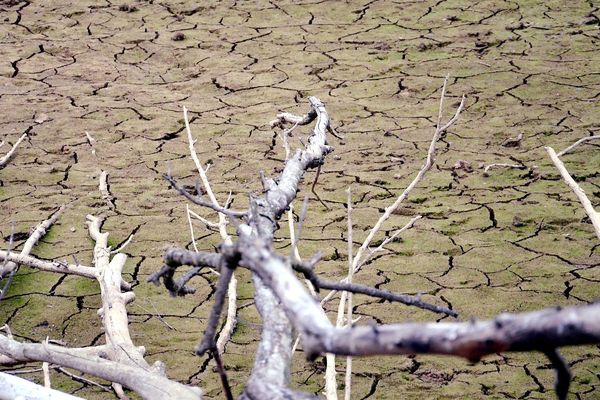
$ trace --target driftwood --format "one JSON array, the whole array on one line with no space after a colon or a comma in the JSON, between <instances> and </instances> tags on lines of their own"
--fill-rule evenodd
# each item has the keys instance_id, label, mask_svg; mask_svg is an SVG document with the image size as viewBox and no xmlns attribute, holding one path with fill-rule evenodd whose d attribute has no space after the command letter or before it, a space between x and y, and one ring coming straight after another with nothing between
<instances>
[{"instance_id":1,"label":"driftwood","mask_svg":"<svg viewBox=\"0 0 600 400\"><path fill-rule=\"evenodd\" d=\"M277 254L273 247L273 239L278 221L296 196L301 179L307 170L319 168L332 150L326 139L326 133L331 130L325 106L318 98L309 97L310 111L303 117L282 113L271 124L279 127L287 123L302 125L315 121L315 126L304 149L291 153L287 142L285 167L276 180L260 174L264 190L261 196L250 195L250 209L232 212L188 193L170 175L164 176L172 186L195 204L204 205L235 219L237 240L221 245L219 253L191 252L181 249L170 249L165 254L165 266L149 277L149 281L159 284L161 280L172 295L184 295L194 290L186 285L202 268L211 267L221 272L217 287L216 302L209 319L209 325L197 350L198 355L214 348L214 332L220 315L231 270L240 267L252 270L255 289L255 303L263 322L262 335L255 357L254 366L240 399L315 398L312 394L298 392L289 388L289 368L291 359L292 329L299 331L305 356L310 360L326 353L351 356L362 356L400 354L440 354L459 356L474 362L486 355L504 351L540 351L547 355L557 372L557 394L560 399L566 398L570 377L568 368L556 350L560 346L600 343L600 323L597 317L600 308L598 304L561 309L557 308L522 314L503 314L490 321L418 324L397 324L378 326L333 326L318 302L293 271L301 271L316 288L338 288L333 284L320 282L313 272L318 256L310 262L299 262L293 248L291 258ZM454 316L454 311L404 295L390 294L408 304ZM355 272L363 265L373 232L351 262L349 272ZM385 214L392 212L431 165L434 152L430 149L427 162L413 183ZM350 276L341 290L366 293L366 289L350 283ZM175 280L176 269L183 264L193 266L191 271ZM441 133L456 120L464 102L448 125L441 125L441 113L435 134ZM371 292L373 296L384 297L381 293Z\"/></svg>"}]
</instances>

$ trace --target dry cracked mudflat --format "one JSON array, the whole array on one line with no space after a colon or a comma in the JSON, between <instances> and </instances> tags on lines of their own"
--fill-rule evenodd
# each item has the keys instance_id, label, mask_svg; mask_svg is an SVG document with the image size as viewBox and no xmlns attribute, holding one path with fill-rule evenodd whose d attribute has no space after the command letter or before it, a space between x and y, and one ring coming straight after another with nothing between
<instances>
[{"instance_id":1,"label":"dry cracked mudflat","mask_svg":"<svg viewBox=\"0 0 600 400\"><path fill-rule=\"evenodd\" d=\"M171 299L165 291L144 282L160 266L163 251L168 245L191 246L184 201L160 178L170 165L173 174L193 186L195 174L185 138L182 105L188 106L201 159L212 164L208 174L221 201L232 190L236 209L247 204L246 192L260 191L258 170L273 174L280 168L283 155L281 140L267 125L279 110L305 113L309 94L322 98L343 141L331 137L335 152L327 158L317 189L330 211L312 197L299 251L304 258L321 249L326 256L317 271L330 278L343 278L346 268L346 187L353 186L355 238L358 245L382 209L392 203L422 165L434 127L443 76L450 74L445 114L449 116L464 93L468 103L458 123L441 140L435 167L383 229L388 232L418 213L426 216L355 277L356 282L415 295L457 309L462 319L487 318L504 311L517 312L555 305L583 304L599 297L600 246L583 209L551 164L542 146L551 145L558 151L583 136L599 133L600 65L599 9L590 1L457 1L239 2L142 1L125 5L106 1L38 1L0 0L0 136L12 143L25 131L29 135L10 164L0 171L0 228L4 249L14 222L18 246L31 229L63 203L71 205L33 253L44 258L91 263L92 243L83 224L86 213L104 214L114 247L135 233L134 239L124 250L129 256L124 278L133 282L137 300L129 307L133 340L147 348L149 359L166 361L169 377L203 387L207 398L222 398L218 378L209 362L192 354L212 305L215 281L210 272L192 282L198 292L186 298ZM473 365L459 359L427 356L362 358L354 361L353 395L354 399L553 398L553 370L540 354L502 354ZM8 323L19 339L39 341L49 336L72 346L92 345L104 340L97 315L99 288L95 282L21 268L0 306L0 324ZM239 271L239 324L224 358L236 394L249 374L260 328L248 272ZM599 399L600 350L595 346L564 350L575 374L570 398ZM600 148L592 142L563 157L565 164L596 205L600 203ZM439 316L399 305L356 296L354 311L361 323L436 320ZM293 387L319 393L323 387L323 362L307 363L299 352L292 367ZM110 398L112 394L53 372L53 387L90 398ZM195 225L198 247L209 251L220 241L217 234ZM111 209L100 196L97 177L106 169L115 206ZM282 221L277 246L289 253L287 224ZM485 175L482 168L492 163L516 164L520 169L496 168ZM309 194L314 172L309 172L298 198ZM308 130L296 129L292 144L299 147ZM84 132L96 139L93 153ZM516 147L506 139L524 136ZM193 209L214 220L214 212ZM41 372L28 376L40 382ZM327 307L333 316L335 301Z\"/></svg>"}]
</instances>

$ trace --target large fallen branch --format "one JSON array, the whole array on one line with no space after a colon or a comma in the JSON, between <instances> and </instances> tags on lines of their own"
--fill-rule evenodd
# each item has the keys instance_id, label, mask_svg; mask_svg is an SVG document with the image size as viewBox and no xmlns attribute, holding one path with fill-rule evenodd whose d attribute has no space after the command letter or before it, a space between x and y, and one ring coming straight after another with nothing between
<instances>
[{"instance_id":1,"label":"large fallen branch","mask_svg":"<svg viewBox=\"0 0 600 400\"><path fill-rule=\"evenodd\" d=\"M556 350L560 346L600 343L600 321L597 317L600 308L598 304L562 309L549 309L527 314L504 314L491 321L460 323L401 324L375 326L357 326L341 328L332 325L319 303L294 273L294 268L300 270L316 284L316 289L323 286L311 271L315 263L299 263L295 256L287 257L277 254L273 246L273 238L277 223L296 195L300 181L307 169L321 167L325 157L332 149L327 143L325 135L329 127L329 118L324 106L318 99L310 97L311 109L303 118L283 113L271 124L280 126L285 123L306 124L316 120L315 127L304 149L287 158L284 169L276 181L261 174L264 191L261 197L251 196L249 210L228 214L238 219L236 242L221 245L220 254L172 249L165 254L166 265L148 279L156 283L161 279L172 294L184 294L193 290L185 284L205 266L221 270L215 305L209 319L209 326L198 350L204 350L212 338L223 305L228 273L222 273L238 266L252 270L255 289L255 303L263 322L263 329L252 372L241 399L313 398L315 396L288 389L292 327L300 333L306 358L312 359L325 353L353 356L362 356L384 354L440 354L460 356L475 361L488 354L504 351L542 351L548 356L557 372L557 393L560 400L566 397L569 380L568 368ZM425 166L407 189L384 214L390 214L420 180L432 162L433 152L430 148ZM353 260L351 271L356 272L369 256L364 254L382 221L380 220ZM179 191L197 204L209 203L191 195L176 183L172 177L167 176L168 181ZM177 268L184 264L193 266L192 272L184 274L178 281L174 279ZM446 129L458 117L458 111L448 124L442 125L439 117L436 135ZM454 311L438 306L430 305L424 308L436 307L435 311L453 315ZM352 283L342 289L355 292ZM414 305L422 306L420 298L414 298ZM206 206L221 212L213 203Z\"/></svg>"},{"instance_id":2,"label":"large fallen branch","mask_svg":"<svg viewBox=\"0 0 600 400\"><path fill-rule=\"evenodd\" d=\"M42 261L32 257L21 255L17 256L1 252L0 258L19 263L25 263L39 269L55 272L80 275L96 279L100 286L102 306L98 311L105 333L106 345L87 349L71 349L45 343L39 344L30 344L20 343L9 336L0 336L0 354L5 355L0 361L10 364L21 362L40 361L74 369L106 380L112 383L117 396L122 399L128 398L121 387L132 389L146 399L177 399L196 400L201 397L201 392L198 388L190 387L168 379L165 375L165 365L157 360L151 367L144 358L145 347L133 345L129 332L126 305L135 300L135 294L131 291L121 292L124 286L129 290L129 285L123 284L122 272L127 256L122 253L117 253L111 258L112 252L108 245L108 233L101 232L102 218L88 215L86 219L90 236L95 241L93 262L95 267L87 267ZM24 385L23 391L28 390Z\"/></svg>"},{"instance_id":3,"label":"large fallen branch","mask_svg":"<svg viewBox=\"0 0 600 400\"><path fill-rule=\"evenodd\" d=\"M200 399L200 391L196 388L189 387L170 380L163 376L154 372L106 359L107 353L100 357L88 356L84 358L80 357L78 353L73 354L70 349L54 345L21 343L0 335L0 352L16 360L23 362L42 361L74 369L112 382L116 382L137 392L145 399Z\"/></svg>"}]
</instances>

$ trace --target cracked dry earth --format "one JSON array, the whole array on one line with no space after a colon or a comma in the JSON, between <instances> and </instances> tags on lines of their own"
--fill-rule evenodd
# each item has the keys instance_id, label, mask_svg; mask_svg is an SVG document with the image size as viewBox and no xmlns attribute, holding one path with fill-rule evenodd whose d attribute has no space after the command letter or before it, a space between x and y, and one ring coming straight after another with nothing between
<instances>
[{"instance_id":1,"label":"cracked dry earth","mask_svg":"<svg viewBox=\"0 0 600 400\"><path fill-rule=\"evenodd\" d=\"M405 293L422 293L425 299L457 309L462 319L487 318L504 311L525 311L558 304L582 304L598 298L600 247L580 204L558 175L542 147L547 144L559 150L583 136L599 133L600 64L599 9L590 1L462 1L239 2L142 1L125 5L106 1L55 2L0 0L0 134L12 143L25 131L29 135L10 164L0 172L1 235L4 249L14 221L17 245L22 244L29 230L62 204L71 205L34 251L38 257L91 263L92 246L83 223L86 213L104 214L114 247L136 233L125 251L129 256L124 278L133 282L137 300L129 306L133 341L147 347L150 361L165 360L170 377L203 387L207 398L222 398L218 377L207 360L192 355L212 304L216 279L209 272L193 281L197 294L172 300L164 290L145 283L146 276L160 267L163 250L169 245L191 246L183 201L161 178L169 163L173 174L193 186L195 173L185 139L182 105L189 107L201 159L212 164L208 174L221 201L232 190L236 209L247 204L246 192L259 190L258 170L274 173L282 165L282 141L266 125L279 110L305 113L309 94L323 99L343 140L330 139L335 151L326 161L317 189L331 210L312 199L299 249L304 258L321 249L326 256L317 271L330 278L342 278L346 272L345 189L353 185L355 240L362 240L380 211L392 202L421 167L433 130L443 77L450 73L448 114L464 92L468 97L466 110L440 143L436 166L384 228L390 231L418 213L426 216L355 277L356 282ZM472 365L460 359L427 356L363 358L354 361L353 398L440 398L553 399L553 373L547 360L540 354L502 354ZM38 272L22 267L0 306L0 324L8 323L21 340L59 339L72 346L92 345L103 341L97 311L100 303L97 283L83 279ZM239 324L224 358L235 393L239 393L250 370L260 328L248 272L239 271ZM600 350L595 346L564 350L574 375L570 398L599 399ZM562 158L595 205L600 203L600 148L591 142ZM437 320L437 315L356 295L354 311L362 323ZM319 393L324 385L323 362L307 363L299 352L292 367L293 387ZM53 371L53 387L88 398L108 398L113 395ZM217 233L195 226L199 248L209 250L220 241ZM107 170L114 208L103 202L97 187L100 170ZM282 222L277 246L289 253L287 223ZM522 169L492 168L485 177L482 167L493 163L518 164ZM295 130L292 144L299 147L308 130ZM298 198L310 192L311 171ZM84 132L96 139L94 155ZM524 134L519 145L506 140ZM193 209L214 220L211 211ZM335 301L326 307L333 317ZM40 382L41 372L28 376Z\"/></svg>"}]
</instances>

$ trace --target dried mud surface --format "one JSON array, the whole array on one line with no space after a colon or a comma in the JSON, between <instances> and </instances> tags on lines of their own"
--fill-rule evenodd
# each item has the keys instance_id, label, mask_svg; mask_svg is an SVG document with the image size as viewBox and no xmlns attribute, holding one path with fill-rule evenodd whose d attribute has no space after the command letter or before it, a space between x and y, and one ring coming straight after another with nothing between
<instances>
[{"instance_id":1,"label":"dried mud surface","mask_svg":"<svg viewBox=\"0 0 600 400\"><path fill-rule=\"evenodd\" d=\"M133 281L138 300L129 307L133 340L148 349L149 358L166 361L170 377L204 388L207 398L221 398L219 382L208 361L192 354L212 303L215 280L209 273L193 282L199 291L186 299L171 299L164 290L144 283L148 274L160 267L162 252L167 245L191 246L183 201L160 177L169 163L174 175L194 184L194 169L183 132L182 105L189 107L200 156L213 164L208 173L221 200L232 189L236 207L243 207L247 191L259 191L258 170L274 173L284 156L280 139L265 125L280 110L305 112L309 94L323 99L343 140L330 139L335 150L326 163L317 189L331 210L312 200L299 252L306 258L319 249L326 254L319 273L340 279L346 271L345 189L352 184L355 204L355 241L363 240L379 211L393 201L421 166L433 130L443 76L451 74L447 115L463 93L469 96L465 113L440 143L436 166L384 229L402 226L415 213L426 217L355 277L358 282L405 293L423 293L424 298L457 309L463 318L487 318L504 311L524 311L557 304L582 304L598 298L600 247L580 204L562 181L542 148L546 144L560 150L579 138L600 131L598 120L600 85L599 12L592 1L434 1L264 2L260 3L151 1L123 4L100 1L55 2L2 0L0 4L0 132L11 144L25 131L30 135L10 164L0 172L0 228L4 248L14 221L19 245L30 229L63 203L71 206L34 252L38 257L91 263L92 246L83 223L86 213L104 214L115 247L134 232L135 238L127 247L126 279ZM505 353L472 365L462 360L438 357L383 357L355 360L353 393L355 399L450 399L454 398L553 399L553 372L543 355ZM22 340L60 339L74 347L103 341L97 312L100 291L94 281L21 269L0 307L0 324L8 323ZM240 278L239 325L224 357L235 392L239 392L250 370L260 327L248 274L241 271ZM598 399L600 362L598 346L565 350L575 375L570 398ZM596 205L600 203L600 146L589 144L562 158ZM354 312L362 317L359 323L436 320L436 315L356 296ZM298 352L292 371L293 387L319 393L323 386L323 362L308 364ZM55 372L53 387L90 398L108 398L113 395ZM112 210L101 198L97 186L100 170L107 170L115 206ZM209 250L220 241L217 234L196 225L199 248ZM480 166L492 163L519 164L523 169L492 169L486 178ZM278 247L289 252L287 225L283 220ZM513 148L504 141L523 133L521 144ZM297 130L292 143L297 147L308 132ZM313 171L304 182L300 198L309 192ZM84 132L96 139L94 156ZM470 163L471 168L455 164L460 160ZM195 210L213 219L207 210ZM30 376L40 382L41 372Z\"/></svg>"}]
</instances>

